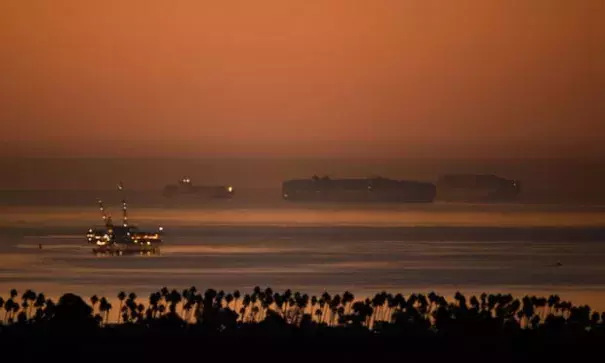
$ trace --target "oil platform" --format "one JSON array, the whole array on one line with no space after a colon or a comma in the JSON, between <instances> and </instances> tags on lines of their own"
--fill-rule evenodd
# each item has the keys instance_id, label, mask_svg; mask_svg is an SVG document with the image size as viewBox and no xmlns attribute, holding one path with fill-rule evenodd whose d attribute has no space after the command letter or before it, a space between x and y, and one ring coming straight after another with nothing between
<instances>
[{"instance_id":1,"label":"oil platform","mask_svg":"<svg viewBox=\"0 0 605 363\"><path fill-rule=\"evenodd\" d=\"M104 228L91 228L86 235L88 243L94 245L93 250L94 254L108 254L112 255L135 254L147 254L147 255L159 253L160 246L162 243L163 228L159 226L158 231L154 232L143 231L128 222L127 205L124 199L122 201L122 210L123 216L121 225L114 225L111 215L107 214L104 206L102 200L98 201L102 217L104 224ZM121 183L118 190L122 190Z\"/></svg>"}]
</instances>

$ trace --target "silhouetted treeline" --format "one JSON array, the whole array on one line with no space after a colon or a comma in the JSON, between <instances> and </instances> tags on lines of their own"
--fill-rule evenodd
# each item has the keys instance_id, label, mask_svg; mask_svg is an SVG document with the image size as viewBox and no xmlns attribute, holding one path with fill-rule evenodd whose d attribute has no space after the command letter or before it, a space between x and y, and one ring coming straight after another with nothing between
<instances>
[{"instance_id":1,"label":"silhouetted treeline","mask_svg":"<svg viewBox=\"0 0 605 363\"><path fill-rule=\"evenodd\" d=\"M594 312L587 306L574 306L555 295L545 298L530 296L516 299L511 295L493 294L467 298L458 292L452 302L434 293L410 295L379 293L372 298L359 300L349 292L333 295L326 292L318 297L288 290L281 292L256 287L251 293L242 294L238 291L228 293L211 289L201 292L192 287L183 291L163 289L150 295L144 303L133 293L120 292L113 305L104 297L93 296L87 302L75 294L65 294L56 302L30 290L20 294L15 289L5 298L0 298L3 324L0 328L0 343L8 350L21 349L20 361L45 359L56 354L86 357L87 361L116 360L114 354L133 353L147 361L161 361L198 356L205 359L248 360L254 357L272 361L280 354L288 354L288 361L361 360L391 359L413 361L461 360L468 361L557 361L561 359L578 359L587 354L601 354L605 342L605 314ZM111 321L110 317L116 309L119 321Z\"/></svg>"}]
</instances>

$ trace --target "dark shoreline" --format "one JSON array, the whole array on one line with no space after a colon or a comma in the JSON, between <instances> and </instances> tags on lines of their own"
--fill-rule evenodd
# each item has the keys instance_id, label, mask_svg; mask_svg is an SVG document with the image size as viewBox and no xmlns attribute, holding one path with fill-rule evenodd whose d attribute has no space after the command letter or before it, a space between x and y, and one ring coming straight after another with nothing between
<instances>
[{"instance_id":1,"label":"dark shoreline","mask_svg":"<svg viewBox=\"0 0 605 363\"><path fill-rule=\"evenodd\" d=\"M137 358L150 362L192 358L240 361L258 357L262 361L332 361L336 359L350 361L372 361L388 359L437 362L463 359L467 362L506 362L515 361L548 362L570 359L578 360L593 354L602 354L602 345L605 340L605 313L594 312L587 306L575 306L553 295L543 298L532 296L515 299L509 294L483 295L467 298L458 293L451 302L434 293L403 296L384 292L362 302L349 293L313 296L291 291L275 292L269 288L256 287L249 293L215 291L210 288L203 293L192 287L181 292L164 288L150 295L146 305L134 294L119 293L119 306L113 306L104 298L92 297L88 302L73 294L64 294L57 303L29 290L20 295L15 289L2 304L7 321L0 328L0 346L19 350L21 362L55 358L76 358L97 361L127 358L123 354L136 354ZM121 324L107 324L108 311L121 308L122 320Z\"/></svg>"}]
</instances>

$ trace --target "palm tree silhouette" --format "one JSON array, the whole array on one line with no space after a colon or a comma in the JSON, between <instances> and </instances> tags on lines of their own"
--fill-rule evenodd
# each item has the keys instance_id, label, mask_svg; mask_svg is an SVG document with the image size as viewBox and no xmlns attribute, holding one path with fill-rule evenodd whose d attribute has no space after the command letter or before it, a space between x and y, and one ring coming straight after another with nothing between
<instances>
[{"instance_id":1,"label":"palm tree silhouette","mask_svg":"<svg viewBox=\"0 0 605 363\"><path fill-rule=\"evenodd\" d=\"M172 314L176 314L176 310L178 305L182 300L182 296L181 295L177 290L173 289L168 296L170 303L169 309Z\"/></svg>"},{"instance_id":2,"label":"palm tree silhouette","mask_svg":"<svg viewBox=\"0 0 605 363\"><path fill-rule=\"evenodd\" d=\"M151 293L149 299L149 307L151 311L151 318L155 318L158 312L158 305L160 302L161 298L162 298L160 293L158 292L154 292L156 293Z\"/></svg>"},{"instance_id":3,"label":"palm tree silhouette","mask_svg":"<svg viewBox=\"0 0 605 363\"><path fill-rule=\"evenodd\" d=\"M233 293L234 301L234 310L238 309L237 308L238 302L241 296L241 294L239 290L235 290Z\"/></svg>"},{"instance_id":4,"label":"palm tree silhouette","mask_svg":"<svg viewBox=\"0 0 605 363\"><path fill-rule=\"evenodd\" d=\"M23 303L22 305L25 311L27 319L31 316L31 310L33 306L33 302L34 302L37 296L37 294L31 290L28 289L23 293L22 298Z\"/></svg>"},{"instance_id":5,"label":"palm tree silhouette","mask_svg":"<svg viewBox=\"0 0 605 363\"><path fill-rule=\"evenodd\" d=\"M12 320L12 318L13 306L14 302L12 297L10 298L4 302L4 306L5 312L4 321L11 322Z\"/></svg>"},{"instance_id":6,"label":"palm tree silhouette","mask_svg":"<svg viewBox=\"0 0 605 363\"><path fill-rule=\"evenodd\" d=\"M120 291L117 296L120 302L118 312L118 323L120 323L120 318L122 314L123 304L124 306L124 301L126 297L126 293L124 291Z\"/></svg>"},{"instance_id":7,"label":"palm tree silhouette","mask_svg":"<svg viewBox=\"0 0 605 363\"><path fill-rule=\"evenodd\" d=\"M343 292L342 303L344 305L345 309L345 314L349 314L350 312L351 305L354 300L354 295L348 291Z\"/></svg>"},{"instance_id":8,"label":"palm tree silhouette","mask_svg":"<svg viewBox=\"0 0 605 363\"><path fill-rule=\"evenodd\" d=\"M95 312L97 303L99 302L99 299L97 295L93 295L90 299L91 304L93 309L93 315Z\"/></svg>"},{"instance_id":9,"label":"palm tree silhouette","mask_svg":"<svg viewBox=\"0 0 605 363\"><path fill-rule=\"evenodd\" d=\"M99 310L104 316L103 320L105 324L107 324L109 319L109 313L112 307L111 305L105 297L100 298L99 306Z\"/></svg>"},{"instance_id":10,"label":"palm tree silhouette","mask_svg":"<svg viewBox=\"0 0 605 363\"><path fill-rule=\"evenodd\" d=\"M5 307L5 303L6 303L4 299L1 296L0 298L0 309L1 309ZM6 314L5 312L5 316L3 320L1 321L5 321L6 319Z\"/></svg>"},{"instance_id":11,"label":"palm tree silhouette","mask_svg":"<svg viewBox=\"0 0 605 363\"><path fill-rule=\"evenodd\" d=\"M427 294L412 294L407 301L400 293L394 295L383 291L361 301L356 301L350 292L332 295L325 291L320 298L288 290L283 295L269 288L253 290L252 295L245 294L238 316L233 310L237 308L235 294L209 289L202 295L192 287L180 293L176 290L155 292L149 295L149 306L146 310L144 305L136 302L136 293L121 294L124 300L118 313L118 320L129 325L135 324L144 329L155 329L166 322L180 328L190 324L191 312L195 313L196 323L206 331L220 332L226 329L232 331L238 325L248 328L252 324L262 322L258 329L266 329L276 333L289 327L309 330L336 327L356 327L365 331L388 335L397 332L409 337L419 334L442 336L465 336L475 331L480 335L496 333L517 334L522 330L553 334L564 332L570 336L594 332L605 332L605 313L598 313L586 305L576 306L567 301L560 301L556 295L551 295L548 299L529 295L517 300L510 294L481 294L481 301L472 295L469 305L465 296L458 291L451 302L434 292ZM42 294L29 293L27 289L22 298L22 304L16 298L0 299L0 308L5 309L4 320L9 324L36 324L40 322L53 322L54 326L64 319L68 324L75 324L78 316L90 323L108 325L111 305L104 297L100 299L94 294L90 299L91 307L78 297L71 294L64 295L60 301L63 305L57 306ZM182 315L176 314L179 304L183 307ZM37 309L34 317L30 313L33 306ZM99 314L95 314L96 305L99 310ZM75 309L73 317L70 309Z\"/></svg>"}]
</instances>

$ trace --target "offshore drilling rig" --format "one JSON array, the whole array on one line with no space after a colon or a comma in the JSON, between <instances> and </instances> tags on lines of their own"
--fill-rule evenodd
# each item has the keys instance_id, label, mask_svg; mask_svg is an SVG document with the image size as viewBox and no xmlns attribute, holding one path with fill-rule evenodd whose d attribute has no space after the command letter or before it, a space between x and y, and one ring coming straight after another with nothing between
<instances>
[{"instance_id":1,"label":"offshore drilling rig","mask_svg":"<svg viewBox=\"0 0 605 363\"><path fill-rule=\"evenodd\" d=\"M127 253L131 253L154 254L159 253L159 249L162 242L163 227L159 227L157 232L148 232L140 230L135 226L128 223L128 212L126 200L122 198L122 225L114 225L111 215L108 215L105 208L102 200L98 200L98 202L104 226L103 228L90 228L86 236L88 244L94 244L93 253L100 254L121 255ZM119 191L123 190L122 182L118 186Z\"/></svg>"}]
</instances>

